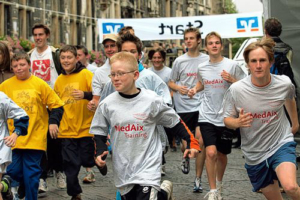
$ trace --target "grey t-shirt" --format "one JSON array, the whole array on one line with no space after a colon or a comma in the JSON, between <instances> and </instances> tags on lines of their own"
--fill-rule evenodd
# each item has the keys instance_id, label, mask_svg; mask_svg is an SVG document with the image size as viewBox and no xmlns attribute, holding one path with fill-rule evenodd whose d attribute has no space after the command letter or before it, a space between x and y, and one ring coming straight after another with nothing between
<instances>
[{"instance_id":1,"label":"grey t-shirt","mask_svg":"<svg viewBox=\"0 0 300 200\"><path fill-rule=\"evenodd\" d=\"M222 71L224 70L230 74L235 78L239 80L245 77L247 75L243 71L239 66L237 62L224 57L222 61L217 63L212 63L207 61L199 65L198 70L198 80L200 80L204 86L204 89L202 94L201 103L199 111L199 117L198 122L207 122L215 125L216 126L225 126L223 120L223 115L219 113L219 112L222 107L223 98L225 93L231 84L223 79L221 76Z\"/></svg>"},{"instance_id":2,"label":"grey t-shirt","mask_svg":"<svg viewBox=\"0 0 300 200\"><path fill-rule=\"evenodd\" d=\"M93 95L101 96L101 93L105 85L108 81L110 81L109 75L111 70L111 67L109 63L109 59L107 59L104 65L97 69L94 74L92 82L92 87Z\"/></svg>"},{"instance_id":3,"label":"grey t-shirt","mask_svg":"<svg viewBox=\"0 0 300 200\"><path fill-rule=\"evenodd\" d=\"M237 118L241 109L243 108L245 113L250 112L253 118L252 126L248 128L240 128L242 145L241 148L245 156L246 163L250 165L255 165L260 163L274 154L280 147L286 143L294 140L289 122L284 111L284 104L286 99L291 99L295 97L295 88L288 76L271 75L271 83L264 87L257 87L251 83L251 75L244 79L233 84L228 90L224 98L223 106L225 114L224 117L232 117Z\"/></svg>"},{"instance_id":4,"label":"grey t-shirt","mask_svg":"<svg viewBox=\"0 0 300 200\"><path fill-rule=\"evenodd\" d=\"M198 57L190 57L186 52L185 54L177 58L174 62L171 73L170 78L170 80L177 84L178 85L182 86L186 86L190 89L195 86L198 81L197 79L197 75L198 65L208 60L209 56L201 53ZM173 97L174 98L174 102L177 113L184 113L195 112L199 110L200 100L200 93L197 93L192 99L186 95L183 95L178 92L174 92Z\"/></svg>"},{"instance_id":5,"label":"grey t-shirt","mask_svg":"<svg viewBox=\"0 0 300 200\"><path fill-rule=\"evenodd\" d=\"M171 68L164 66L161 70L157 70L153 67L149 68L148 69L152 71L156 74L157 74L167 85L170 78L171 70Z\"/></svg>"},{"instance_id":6,"label":"grey t-shirt","mask_svg":"<svg viewBox=\"0 0 300 200\"><path fill-rule=\"evenodd\" d=\"M111 137L111 144L113 155L112 159L113 163L114 181L116 186L123 195L130 191L135 184L139 184L145 186L152 186L160 191L160 185L161 175L160 171L162 159L162 146L159 132L158 134L157 125L162 125L170 128L175 126L179 121L179 117L174 110L165 104L163 99L154 92L142 88L139 95L131 99L123 98L117 91L110 95L104 100L100 102L99 106L94 116L90 130L91 134L107 136L108 132L108 127L111 127L110 133Z\"/></svg>"}]
</instances>

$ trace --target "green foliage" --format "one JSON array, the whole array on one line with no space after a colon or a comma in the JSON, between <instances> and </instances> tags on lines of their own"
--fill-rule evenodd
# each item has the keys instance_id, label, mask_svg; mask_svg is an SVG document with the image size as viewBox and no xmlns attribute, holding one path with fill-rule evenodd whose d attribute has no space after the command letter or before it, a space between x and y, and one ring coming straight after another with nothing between
<instances>
[{"instance_id":1,"label":"green foliage","mask_svg":"<svg viewBox=\"0 0 300 200\"><path fill-rule=\"evenodd\" d=\"M225 5L224 7L225 13L230 14L238 13L238 11L235 4L231 1L233 0L225 0Z\"/></svg>"},{"instance_id":2,"label":"green foliage","mask_svg":"<svg viewBox=\"0 0 300 200\"><path fill-rule=\"evenodd\" d=\"M242 44L247 38L232 38L230 39L229 39L232 44L232 52L233 58L237 52ZM238 11L235 4L231 1L233 0L225 0L225 13L229 14L233 14L238 13Z\"/></svg>"}]
</instances>

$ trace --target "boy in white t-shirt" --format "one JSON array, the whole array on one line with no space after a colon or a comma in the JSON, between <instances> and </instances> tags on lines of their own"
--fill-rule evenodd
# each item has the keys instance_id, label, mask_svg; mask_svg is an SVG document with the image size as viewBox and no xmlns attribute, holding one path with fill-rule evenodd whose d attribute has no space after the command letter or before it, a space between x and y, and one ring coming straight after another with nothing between
<instances>
[{"instance_id":1,"label":"boy in white t-shirt","mask_svg":"<svg viewBox=\"0 0 300 200\"><path fill-rule=\"evenodd\" d=\"M110 95L100 103L97 109L89 132L95 135L96 149L96 164L101 167L106 164L104 157L108 154L106 144L108 131L108 127L111 127L110 133L111 137L111 144L113 155L112 160L114 171L114 177L115 185L121 193L123 199L129 200L134 199L144 200L149 199L151 195L156 196L158 200L165 200L172 199L172 183L169 181L165 181L160 185L161 176L160 169L161 171L162 148L160 136L156 128L157 125L161 125L176 129L175 133L179 134L186 141L188 145L183 157L194 157L200 149L198 143L194 138L190 131L187 130L175 111L164 103L163 99L150 90L136 88L135 83L139 76L138 65L136 58L130 53L125 52L121 52L116 54L109 60L112 67L110 76L116 91Z\"/></svg>"},{"instance_id":2,"label":"boy in white t-shirt","mask_svg":"<svg viewBox=\"0 0 300 200\"><path fill-rule=\"evenodd\" d=\"M15 146L16 141L19 135L27 135L27 130L29 118L25 111L12 101L7 95L0 91L0 100L1 98L0 107L0 163L0 180L2 180L0 184L0 192L5 193L9 192L10 181L7 177L2 179L3 174L6 173L7 166L12 162L12 152L11 147ZM10 136L7 124L7 119L13 119L14 128L16 129L14 131ZM0 200L2 200L1 193L0 194Z\"/></svg>"},{"instance_id":3,"label":"boy in white t-shirt","mask_svg":"<svg viewBox=\"0 0 300 200\"><path fill-rule=\"evenodd\" d=\"M227 127L231 129L235 129L240 128L241 136L241 148L245 157L245 166L254 191L261 190L266 199L279 200L283 199L280 191L278 182L280 181L281 185L286 193L292 200L300 200L300 189L297 183L296 143L294 140L294 134L299 130L299 124L295 99L295 88L288 76L270 74L270 69L274 61L274 48L275 44L272 39L265 39L252 43L244 50L244 57L251 74L246 78L232 85L227 92L224 98L224 122ZM284 105L291 120L290 123L284 110Z\"/></svg>"},{"instance_id":4,"label":"boy in white t-shirt","mask_svg":"<svg viewBox=\"0 0 300 200\"><path fill-rule=\"evenodd\" d=\"M240 79L244 78L245 75L243 71L236 62L222 56L222 52L223 48L221 36L215 32L210 32L205 38L205 45L209 55L209 60L199 65L197 74L199 80L196 86L189 91L188 95L192 97L195 93L203 90L199 113L199 118L198 120L204 143L206 151L206 168L209 184L211 189L209 193L209 200L222 199L221 192L222 194L222 181L227 163L227 154L231 153L232 138L232 134L230 130L226 128L223 122L223 115L218 113L222 107L222 103L224 95L230 85Z\"/></svg>"}]
</instances>

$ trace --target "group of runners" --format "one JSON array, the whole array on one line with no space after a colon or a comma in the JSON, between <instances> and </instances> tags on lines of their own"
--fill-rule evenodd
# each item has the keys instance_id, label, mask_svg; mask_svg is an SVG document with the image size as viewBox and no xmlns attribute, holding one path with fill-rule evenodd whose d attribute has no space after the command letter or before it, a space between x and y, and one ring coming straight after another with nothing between
<instances>
[{"instance_id":1,"label":"group of runners","mask_svg":"<svg viewBox=\"0 0 300 200\"><path fill-rule=\"evenodd\" d=\"M10 177L19 183L18 198L37 199L39 191L44 193L47 189L46 182L47 172L55 170L58 188L67 188L67 192L72 200L80 200L82 191L78 176L81 167L87 168L83 183L95 182L94 165L105 177L108 167L113 168L115 185L118 191L116 199L158 199L162 200L173 199L173 182L165 180L161 184L161 176L165 174L165 164L164 151L167 145L173 146L176 135L182 142L183 157L181 167L183 173L188 174L190 169L190 158L196 158L196 176L192 192L202 192L201 179L204 163L210 189L206 196L210 200L222 200L223 178L227 163L227 155L231 153L232 138L237 131L241 133L242 150L245 156L245 165L254 191L261 190L267 199L282 199L278 182L292 199L300 199L300 193L296 178L296 164L295 143L293 137L299 127L295 99L295 87L287 76L271 75L270 70L274 61L273 49L275 44L272 39L265 38L249 45L243 54L249 70L249 75L238 64L222 55L223 45L221 36L215 32L208 33L204 39L204 44L207 54L200 53L201 35L197 28L189 28L185 30L183 38L187 48L187 52L175 60L172 69L165 66L166 54L163 49L153 49L148 53L153 67L146 70L140 60L142 56L142 43L131 27L124 27L118 35L112 34L105 35L102 42L107 60L103 66L95 68L86 62L87 51L81 46L66 45L58 50L46 44L51 32L44 24L37 24L32 29L36 47L30 54L18 53L13 55L9 64L15 76L9 78L0 85L1 97L0 176L6 173L0 185L0 190L7 193L11 182ZM0 43L0 66L9 54L7 45ZM112 166L106 166L109 143L112 156Z\"/></svg>"}]
</instances>

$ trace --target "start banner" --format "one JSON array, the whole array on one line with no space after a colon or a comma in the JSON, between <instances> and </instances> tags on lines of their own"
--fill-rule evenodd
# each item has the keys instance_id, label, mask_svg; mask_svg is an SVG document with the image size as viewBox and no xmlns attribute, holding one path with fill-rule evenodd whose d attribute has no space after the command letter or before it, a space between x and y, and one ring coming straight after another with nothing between
<instances>
[{"instance_id":1,"label":"start banner","mask_svg":"<svg viewBox=\"0 0 300 200\"><path fill-rule=\"evenodd\" d=\"M219 33L222 38L256 37L263 36L262 16L262 12L256 12L252 13L227 14L217 15L210 15L186 17L177 17L155 18L146 18L124 19L98 19L99 36L101 43L104 35L112 33L116 33L117 34L120 29L125 26L132 26L135 31L135 34L142 40L160 40L179 39L183 39L184 30L190 27L194 27L199 28L203 39L210 31L215 31Z\"/></svg>"}]
</instances>

